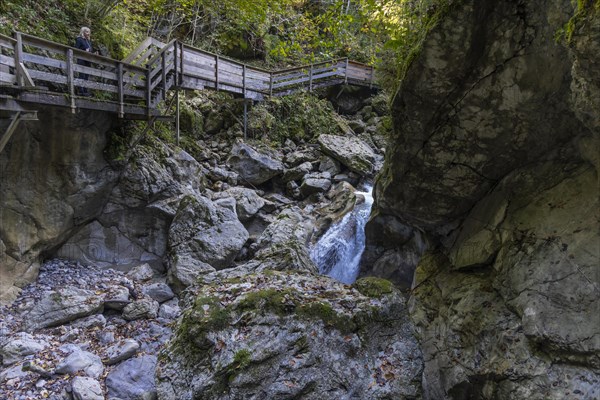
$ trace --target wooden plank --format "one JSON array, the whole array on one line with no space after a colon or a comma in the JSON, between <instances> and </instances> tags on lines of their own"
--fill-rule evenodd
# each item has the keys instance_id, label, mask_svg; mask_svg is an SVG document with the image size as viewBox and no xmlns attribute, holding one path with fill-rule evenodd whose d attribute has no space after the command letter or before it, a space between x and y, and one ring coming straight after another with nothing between
<instances>
[{"instance_id":1,"label":"wooden plank","mask_svg":"<svg viewBox=\"0 0 600 400\"><path fill-rule=\"evenodd\" d=\"M324 87L338 85L344 83L344 78L339 79L322 81L322 82L313 83L313 88L318 87ZM297 87L296 88L292 88L285 90L281 90L273 93L272 96L278 97L285 96L290 94L295 93L302 89Z\"/></svg>"},{"instance_id":2,"label":"wooden plank","mask_svg":"<svg viewBox=\"0 0 600 400\"><path fill-rule=\"evenodd\" d=\"M15 66L15 62L14 57L6 56L2 54L0 54L0 65L5 65L10 67L14 67Z\"/></svg>"},{"instance_id":3,"label":"wooden plank","mask_svg":"<svg viewBox=\"0 0 600 400\"><path fill-rule=\"evenodd\" d=\"M214 82L214 81L218 81L218 75L215 76L215 72L216 70L212 72L207 70L197 68L189 66L190 65L186 64L185 74L209 79Z\"/></svg>"},{"instance_id":4,"label":"wooden plank","mask_svg":"<svg viewBox=\"0 0 600 400\"><path fill-rule=\"evenodd\" d=\"M192 54L199 54L206 55L213 59L217 54L208 51L202 50L186 44L182 44L182 49L183 47L186 57ZM228 61L236 64L241 66L243 63L233 59L225 57L219 56L219 59L223 61ZM256 70L264 72L269 74L272 72L265 69L260 68L256 67L251 67Z\"/></svg>"},{"instance_id":5,"label":"wooden plank","mask_svg":"<svg viewBox=\"0 0 600 400\"><path fill-rule=\"evenodd\" d=\"M16 75L2 72L0 70L0 82L5 83L11 84L16 84L17 82L17 80Z\"/></svg>"},{"instance_id":6,"label":"wooden plank","mask_svg":"<svg viewBox=\"0 0 600 400\"><path fill-rule=\"evenodd\" d=\"M307 82L309 81L309 77L305 77L298 79L284 82L280 83L277 83L273 85L273 88L276 89L283 87L292 86L300 83Z\"/></svg>"},{"instance_id":7,"label":"wooden plank","mask_svg":"<svg viewBox=\"0 0 600 400\"><path fill-rule=\"evenodd\" d=\"M308 75L308 71L301 71L303 72L291 73L293 74L279 75L275 74L274 77L274 82L276 83L281 82L287 80L291 80L300 77L307 77Z\"/></svg>"},{"instance_id":8,"label":"wooden plank","mask_svg":"<svg viewBox=\"0 0 600 400\"><path fill-rule=\"evenodd\" d=\"M167 97L167 65L166 54L162 52L162 71L163 69L162 78L162 96L163 102Z\"/></svg>"},{"instance_id":9,"label":"wooden plank","mask_svg":"<svg viewBox=\"0 0 600 400\"><path fill-rule=\"evenodd\" d=\"M126 57L122 60L124 63L128 63L133 64L137 57L150 46L152 42L152 37L148 37L139 45Z\"/></svg>"},{"instance_id":10,"label":"wooden plank","mask_svg":"<svg viewBox=\"0 0 600 400\"><path fill-rule=\"evenodd\" d=\"M209 65L196 62L190 59L186 58L185 63L186 66L188 66L199 69L203 69L210 72L214 74L214 72L216 69L216 64L212 65Z\"/></svg>"},{"instance_id":11,"label":"wooden plank","mask_svg":"<svg viewBox=\"0 0 600 400\"><path fill-rule=\"evenodd\" d=\"M147 62L148 65L152 65L155 63L159 62L162 57L163 54L167 52L172 53L173 52L173 48L176 42L176 40L172 40L172 41L165 45L161 46L157 46L158 50L156 54Z\"/></svg>"},{"instance_id":12,"label":"wooden plank","mask_svg":"<svg viewBox=\"0 0 600 400\"><path fill-rule=\"evenodd\" d=\"M14 51L14 47L16 43L16 39L3 35L0 34L0 47L4 47L9 49L13 49Z\"/></svg>"},{"instance_id":13,"label":"wooden plank","mask_svg":"<svg viewBox=\"0 0 600 400\"><path fill-rule=\"evenodd\" d=\"M116 73L111 71L101 70L95 68L77 64L73 64L73 68L74 72L82 73L104 79L116 81L117 79Z\"/></svg>"},{"instance_id":14,"label":"wooden plank","mask_svg":"<svg viewBox=\"0 0 600 400\"><path fill-rule=\"evenodd\" d=\"M44 39L33 36L19 32L16 33L22 37L22 42L24 46L30 46L38 48L42 50L62 54L64 54L69 46L67 46L60 44Z\"/></svg>"},{"instance_id":15,"label":"wooden plank","mask_svg":"<svg viewBox=\"0 0 600 400\"><path fill-rule=\"evenodd\" d=\"M211 56L205 54L201 54L186 52L186 61L195 64L202 65L206 66L210 68L215 68L218 63L217 58L221 58L217 55Z\"/></svg>"},{"instance_id":16,"label":"wooden plank","mask_svg":"<svg viewBox=\"0 0 600 400\"><path fill-rule=\"evenodd\" d=\"M21 77L23 86L30 87L36 86L35 85L32 79L29 71L25 66L23 63L19 63L16 67L17 72Z\"/></svg>"},{"instance_id":17,"label":"wooden plank","mask_svg":"<svg viewBox=\"0 0 600 400\"><path fill-rule=\"evenodd\" d=\"M182 76L182 80L181 85L182 88L188 90L203 90L208 82L199 78L190 76L186 76Z\"/></svg>"},{"instance_id":18,"label":"wooden plank","mask_svg":"<svg viewBox=\"0 0 600 400\"><path fill-rule=\"evenodd\" d=\"M215 56L215 68L214 72L215 78L215 89L219 90L218 89L219 85L219 56Z\"/></svg>"},{"instance_id":19,"label":"wooden plank","mask_svg":"<svg viewBox=\"0 0 600 400\"><path fill-rule=\"evenodd\" d=\"M340 74L339 75L338 71L333 71L331 72L326 72L319 74L313 76L313 80L316 81L320 79L329 78L333 76L344 76Z\"/></svg>"},{"instance_id":20,"label":"wooden plank","mask_svg":"<svg viewBox=\"0 0 600 400\"><path fill-rule=\"evenodd\" d=\"M229 61L226 61L220 60L219 67L220 72L226 72L240 75L243 73L244 65L242 64L236 64Z\"/></svg>"},{"instance_id":21,"label":"wooden plank","mask_svg":"<svg viewBox=\"0 0 600 400\"><path fill-rule=\"evenodd\" d=\"M36 64L63 69L67 68L66 67L66 62L64 61L48 57L41 56L25 52L23 54L23 60L26 62L30 62Z\"/></svg>"},{"instance_id":22,"label":"wooden plank","mask_svg":"<svg viewBox=\"0 0 600 400\"><path fill-rule=\"evenodd\" d=\"M12 136L15 131L20 121L21 112L16 112L16 113L13 118L6 131L2 136L0 139L0 154Z\"/></svg>"}]
</instances>

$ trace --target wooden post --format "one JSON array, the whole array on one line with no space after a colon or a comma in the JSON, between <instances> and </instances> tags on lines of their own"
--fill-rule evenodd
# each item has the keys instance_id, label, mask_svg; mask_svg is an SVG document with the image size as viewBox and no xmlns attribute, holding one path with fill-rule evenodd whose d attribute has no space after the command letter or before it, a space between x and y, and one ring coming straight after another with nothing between
<instances>
[{"instance_id":1,"label":"wooden post","mask_svg":"<svg viewBox=\"0 0 600 400\"><path fill-rule=\"evenodd\" d=\"M70 99L71 109L72 113L76 113L75 98L74 76L73 67L73 50L69 48L66 52L66 69L68 90Z\"/></svg>"},{"instance_id":2,"label":"wooden post","mask_svg":"<svg viewBox=\"0 0 600 400\"><path fill-rule=\"evenodd\" d=\"M3 152L2 151L6 145L16 129L17 126L20 121L21 112L16 112L16 113L11 122L7 130L4 134L0 139L0 152Z\"/></svg>"},{"instance_id":3,"label":"wooden post","mask_svg":"<svg viewBox=\"0 0 600 400\"><path fill-rule=\"evenodd\" d=\"M374 66L371 66L371 73L370 86L368 87L372 88L373 87L374 77Z\"/></svg>"},{"instance_id":4,"label":"wooden post","mask_svg":"<svg viewBox=\"0 0 600 400\"><path fill-rule=\"evenodd\" d=\"M183 43L180 43L181 48L180 51L180 74L181 84L183 84L184 72L184 56L185 52L184 51L184 47Z\"/></svg>"},{"instance_id":5,"label":"wooden post","mask_svg":"<svg viewBox=\"0 0 600 400\"><path fill-rule=\"evenodd\" d=\"M242 85L242 92L244 100L246 97L246 66L247 65L243 64Z\"/></svg>"},{"instance_id":6,"label":"wooden post","mask_svg":"<svg viewBox=\"0 0 600 400\"><path fill-rule=\"evenodd\" d=\"M244 140L248 139L247 138L247 102L245 98L244 97L243 103L244 111L243 124Z\"/></svg>"},{"instance_id":7,"label":"wooden post","mask_svg":"<svg viewBox=\"0 0 600 400\"><path fill-rule=\"evenodd\" d=\"M19 67L23 61L23 50L22 35L20 32L16 32L16 39L17 41L15 49L15 71L17 83L18 85L23 86L24 84L23 71Z\"/></svg>"},{"instance_id":8,"label":"wooden post","mask_svg":"<svg viewBox=\"0 0 600 400\"><path fill-rule=\"evenodd\" d=\"M123 119L124 115L124 93L123 70L123 65L121 62L117 62L117 76L118 94L118 98L119 106L118 117Z\"/></svg>"},{"instance_id":9,"label":"wooden post","mask_svg":"<svg viewBox=\"0 0 600 400\"><path fill-rule=\"evenodd\" d=\"M176 145L179 146L180 142L180 115L179 94L179 89L177 88L175 89L176 105Z\"/></svg>"},{"instance_id":10,"label":"wooden post","mask_svg":"<svg viewBox=\"0 0 600 400\"><path fill-rule=\"evenodd\" d=\"M270 86L269 95L272 96L273 94L273 78L274 74L272 71L270 74Z\"/></svg>"},{"instance_id":11,"label":"wooden post","mask_svg":"<svg viewBox=\"0 0 600 400\"><path fill-rule=\"evenodd\" d=\"M309 73L309 92L312 92L313 86L313 65L311 62Z\"/></svg>"},{"instance_id":12,"label":"wooden post","mask_svg":"<svg viewBox=\"0 0 600 400\"><path fill-rule=\"evenodd\" d=\"M215 55L215 88L218 92L219 88L219 56L217 55Z\"/></svg>"},{"instance_id":13,"label":"wooden post","mask_svg":"<svg viewBox=\"0 0 600 400\"><path fill-rule=\"evenodd\" d=\"M173 60L174 72L174 84L177 88L179 86L178 69L178 56L179 42L175 42L174 45L174 56Z\"/></svg>"},{"instance_id":14,"label":"wooden post","mask_svg":"<svg viewBox=\"0 0 600 400\"><path fill-rule=\"evenodd\" d=\"M348 72L349 60L350 59L346 58L345 65L345 78L344 83L347 84L348 80Z\"/></svg>"},{"instance_id":15,"label":"wooden post","mask_svg":"<svg viewBox=\"0 0 600 400\"><path fill-rule=\"evenodd\" d=\"M161 56L161 60L162 78L161 76L162 82L162 99L165 100L166 98L167 84L167 80L166 73L167 75L166 66L166 54L167 50L163 51Z\"/></svg>"},{"instance_id":16,"label":"wooden post","mask_svg":"<svg viewBox=\"0 0 600 400\"><path fill-rule=\"evenodd\" d=\"M151 73L151 69L149 66L146 71L146 113L149 120L151 113L151 79L150 75Z\"/></svg>"}]
</instances>

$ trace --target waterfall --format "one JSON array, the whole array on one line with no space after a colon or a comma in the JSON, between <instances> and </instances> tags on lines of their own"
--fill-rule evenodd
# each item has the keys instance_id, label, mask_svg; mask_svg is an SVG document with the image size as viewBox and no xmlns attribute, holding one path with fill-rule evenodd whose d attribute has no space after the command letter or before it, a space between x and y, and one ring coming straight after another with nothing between
<instances>
[{"instance_id":1,"label":"waterfall","mask_svg":"<svg viewBox=\"0 0 600 400\"><path fill-rule=\"evenodd\" d=\"M373 204L372 187L367 187L364 192L356 191L357 198L363 197L365 201L355 205L354 209L346 215L339 221L332 225L311 250L310 254L311 258L318 267L320 272L346 284L352 284L357 278L360 259L365 247L365 235L364 228Z\"/></svg>"}]
</instances>

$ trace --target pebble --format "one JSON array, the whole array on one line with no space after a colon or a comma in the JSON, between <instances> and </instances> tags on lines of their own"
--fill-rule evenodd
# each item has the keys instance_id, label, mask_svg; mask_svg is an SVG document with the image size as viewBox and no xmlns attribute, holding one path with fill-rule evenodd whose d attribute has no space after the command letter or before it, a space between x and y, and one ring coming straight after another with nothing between
<instances>
[{"instance_id":1,"label":"pebble","mask_svg":"<svg viewBox=\"0 0 600 400\"><path fill-rule=\"evenodd\" d=\"M48 342L48 346L34 354L27 355L25 360L4 369L0 374L0 399L28 400L45 398L55 400L82 398L97 392L96 382L104 388L106 374L99 374L103 363L97 364L99 357L104 357L108 348L117 344L128 343L121 356L131 360L137 351L149 356L156 356L166 340L170 338L172 331L168 325L180 312L177 298L166 301L161 318L156 318L158 303L149 296L138 291L138 303L149 306L144 319L128 321L123 318L120 309L135 298L126 298L135 287L143 288L144 283L119 271L95 267L65 260L55 259L42 264L37 281L24 287L18 298L9 306L0 306L0 346L5 346L19 331L28 313L45 292L69 285L75 285L79 288L96 292L117 294L113 309L105 308L105 314L97 314L77 320L68 325L42 329L31 333L33 340L40 342ZM73 392L69 379L55 379L63 375L53 375L57 371L74 371L80 363L69 364L65 362L74 353L86 355L82 359L90 361L90 366L85 362L89 374L99 378L80 378L77 382L79 392ZM147 286L163 288L167 298L171 296L163 285L152 286L148 281L155 272L143 266L145 273L141 274ZM126 361L126 359L106 368L108 373ZM24 362L33 367L33 371L21 371ZM133 343L142 344L135 352ZM85 386L91 389L86 393ZM85 374L83 370L76 374ZM105 398L99 394L98 399Z\"/></svg>"}]
</instances>

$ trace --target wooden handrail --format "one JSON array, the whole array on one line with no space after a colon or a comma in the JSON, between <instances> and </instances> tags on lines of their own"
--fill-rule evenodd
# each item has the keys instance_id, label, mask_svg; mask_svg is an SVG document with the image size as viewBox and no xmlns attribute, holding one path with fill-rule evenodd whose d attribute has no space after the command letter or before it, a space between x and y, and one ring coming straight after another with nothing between
<instances>
[{"instance_id":1,"label":"wooden handrail","mask_svg":"<svg viewBox=\"0 0 600 400\"><path fill-rule=\"evenodd\" d=\"M14 38L0 34L0 47L9 51L0 54L0 78L2 85L20 87L38 85L41 81L40 90L57 95L66 92L68 96L48 100L49 104L69 105L74 111L77 107L93 108L94 100L81 98L75 94L77 88L86 88L110 94L109 100L101 100L106 105L96 107L117 113L121 118L126 114L144 115L149 118L157 113L156 103L166 98L167 91L173 89L193 90L209 88L240 94L246 98L261 100L267 96L281 96L301 90L311 91L315 88L343 83L373 87L375 75L374 67L345 58L339 58L278 70L268 70L250 65L173 40L166 44L149 37L136 48L132 54L121 61L23 33L17 31ZM20 97L28 101L41 102L39 94L35 96L29 95L25 91ZM79 64L78 60L90 62Z\"/></svg>"}]
</instances>

